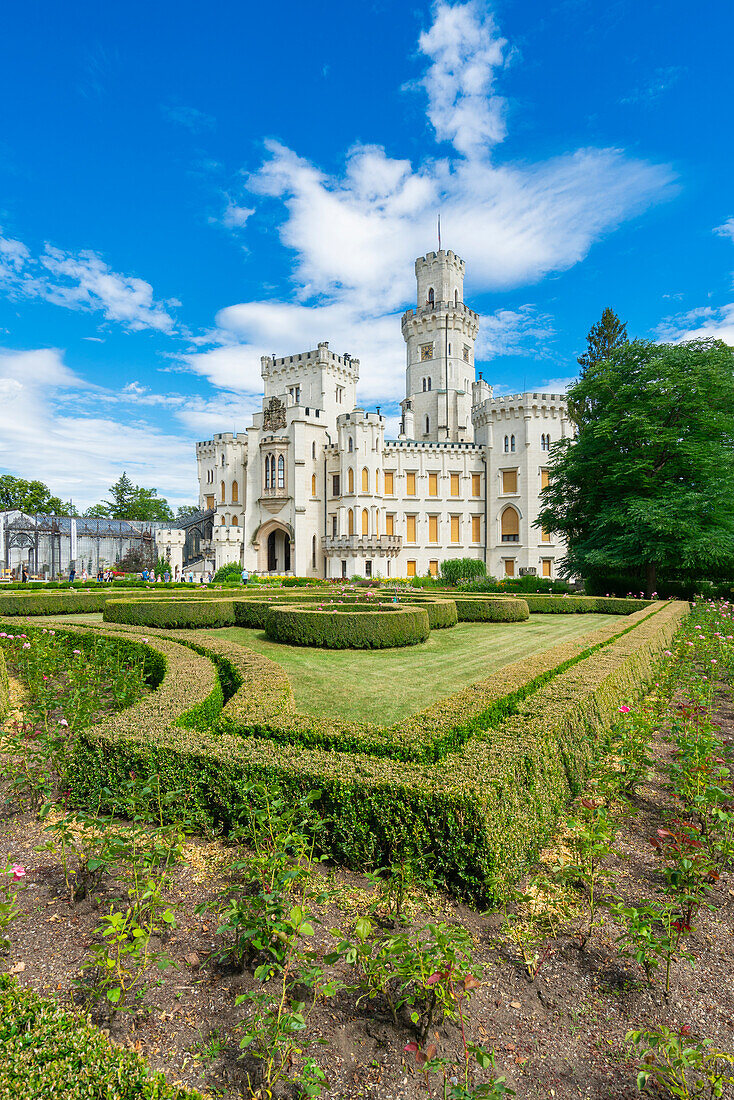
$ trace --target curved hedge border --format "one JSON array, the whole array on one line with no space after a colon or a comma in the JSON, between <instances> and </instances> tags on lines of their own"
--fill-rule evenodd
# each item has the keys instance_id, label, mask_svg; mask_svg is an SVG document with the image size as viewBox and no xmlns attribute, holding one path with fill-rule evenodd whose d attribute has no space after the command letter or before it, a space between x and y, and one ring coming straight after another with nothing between
<instances>
[{"instance_id":1,"label":"curved hedge border","mask_svg":"<svg viewBox=\"0 0 734 1100\"><path fill-rule=\"evenodd\" d=\"M9 680L4 655L0 649L0 722L4 720L9 711Z\"/></svg>"},{"instance_id":2,"label":"curved hedge border","mask_svg":"<svg viewBox=\"0 0 734 1100\"><path fill-rule=\"evenodd\" d=\"M224 701L224 695L216 666L211 659L175 642L162 638L155 638L155 645L136 634L124 638L124 644L145 652L147 675L152 670L156 689L143 697L130 707L111 716L106 721L130 722L144 729L165 723L188 728L210 729L220 716ZM99 628L91 630L83 625L70 624L55 627L56 635L76 638L84 645L92 644L95 637L103 637L120 643L119 634L109 632L95 624ZM23 628L31 634L38 633L38 625L22 623ZM19 624L15 622L2 625L17 629Z\"/></svg>"},{"instance_id":3,"label":"curved hedge border","mask_svg":"<svg viewBox=\"0 0 734 1100\"><path fill-rule=\"evenodd\" d=\"M66 1011L53 999L40 996L32 990L20 988L7 974L0 976L0 1048L4 1054L0 1062L0 1097L22 1097L26 1100L85 1100L104 1097L116 1100L202 1100L201 1094L177 1085L169 1085L161 1074L151 1072L145 1061L137 1054L112 1045L107 1037L86 1017Z\"/></svg>"},{"instance_id":4,"label":"curved hedge border","mask_svg":"<svg viewBox=\"0 0 734 1100\"><path fill-rule=\"evenodd\" d=\"M182 628L193 629L205 627L224 627L233 625L235 621L233 602L232 598L208 599L173 599L159 600L148 598L144 599L113 599L106 602L103 609L103 621L164 628Z\"/></svg>"},{"instance_id":5,"label":"curved hedge border","mask_svg":"<svg viewBox=\"0 0 734 1100\"><path fill-rule=\"evenodd\" d=\"M201 826L226 826L235 818L243 789L253 782L275 785L287 796L318 789L320 793L310 812L324 825L323 850L338 861L357 868L383 865L401 851L411 850L423 871L440 869L450 890L482 904L498 900L507 882L517 876L538 851L563 806L578 789L603 744L605 732L617 715L620 699L634 700L656 674L662 649L667 648L688 606L674 602L650 613L552 679L519 704L515 714L483 736L474 736L434 766L360 753L334 752L220 733L182 732L164 721L146 726L128 719L134 707L85 732L77 739L71 781L76 799L96 802L133 768L157 771L164 789L183 790L191 820Z\"/></svg>"},{"instance_id":6,"label":"curved hedge border","mask_svg":"<svg viewBox=\"0 0 734 1100\"><path fill-rule=\"evenodd\" d=\"M398 604L385 604L380 608L365 604L327 606L322 609L291 604L270 606L266 616L265 628L268 638L283 644L341 649L347 648L374 649L414 645L427 640L430 630L428 613L425 609Z\"/></svg>"}]
</instances>

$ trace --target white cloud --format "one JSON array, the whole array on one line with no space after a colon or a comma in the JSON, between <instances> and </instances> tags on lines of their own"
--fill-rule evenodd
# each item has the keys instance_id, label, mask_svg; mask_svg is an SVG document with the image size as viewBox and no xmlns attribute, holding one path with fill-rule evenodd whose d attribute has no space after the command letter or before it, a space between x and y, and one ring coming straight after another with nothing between
<instances>
[{"instance_id":1,"label":"white cloud","mask_svg":"<svg viewBox=\"0 0 734 1100\"><path fill-rule=\"evenodd\" d=\"M475 0L462 4L436 3L432 25L420 38L419 47L428 64L419 85L427 95L427 114L437 139L451 142L457 155L413 165L409 159L392 157L379 145L356 145L348 152L342 173L329 174L284 144L268 139L264 163L245 180L248 194L280 204L279 239L293 254L293 296L290 301L246 302L219 312L220 347L185 357L189 367L217 384L251 392L259 388L259 355L276 350L280 355L306 349L323 338L361 358L363 399L401 396L404 352L395 313L414 301L413 260L435 245L436 212L441 210L444 247L451 247L465 259L467 267L466 301L476 300L476 294L527 285L582 261L594 243L625 221L673 192L672 169L635 158L616 148L582 148L533 164L495 164L487 154L505 137L504 102L495 92L496 77L511 54L493 19ZM527 307L483 318L480 352L487 355L536 347L550 324ZM243 221L253 216L251 206L230 202L227 215L230 226L241 209Z\"/></svg>"},{"instance_id":2,"label":"white cloud","mask_svg":"<svg viewBox=\"0 0 734 1100\"><path fill-rule=\"evenodd\" d=\"M432 61L422 82L428 97L428 116L439 141L450 141L459 153L469 156L486 152L487 148L503 140L506 133L504 116L505 100L492 94L495 70L504 64L507 41L499 35L493 16L482 10L479 4L472 0L463 4L436 4L434 22L428 31L419 36L419 50Z\"/></svg>"},{"instance_id":3,"label":"white cloud","mask_svg":"<svg viewBox=\"0 0 734 1100\"><path fill-rule=\"evenodd\" d=\"M21 352L0 349L0 468L26 478L36 478L48 484L53 492L65 499L71 498L82 508L103 499L124 468L135 483L158 488L172 505L191 501L195 484L195 461L192 445L178 434L168 435L146 422L100 416L79 416L80 399L90 394L86 384L64 365L62 353L56 349L39 349Z\"/></svg>"},{"instance_id":4,"label":"white cloud","mask_svg":"<svg viewBox=\"0 0 734 1100\"><path fill-rule=\"evenodd\" d=\"M715 228L714 232L721 236L727 237L733 241L734 241L734 216L728 219L721 225Z\"/></svg>"},{"instance_id":5,"label":"white cloud","mask_svg":"<svg viewBox=\"0 0 734 1100\"><path fill-rule=\"evenodd\" d=\"M199 109L174 102L160 104L160 109L163 115L175 124L180 125L196 134L206 130L212 130L215 126L215 119Z\"/></svg>"},{"instance_id":6,"label":"white cloud","mask_svg":"<svg viewBox=\"0 0 734 1100\"><path fill-rule=\"evenodd\" d=\"M660 339L672 342L679 342L697 339L718 339L734 347L734 302L718 307L699 307L676 316L666 318L658 328L657 334Z\"/></svg>"},{"instance_id":7,"label":"white cloud","mask_svg":"<svg viewBox=\"0 0 734 1100\"><path fill-rule=\"evenodd\" d=\"M142 279L114 272L97 253L90 250L67 252L47 244L43 253L35 257L23 242L0 236L0 285L11 298L38 298L69 309L102 313L107 320L118 322L131 331L151 329L166 333L174 332L175 323L168 309L178 302L156 302L152 286Z\"/></svg>"}]
</instances>

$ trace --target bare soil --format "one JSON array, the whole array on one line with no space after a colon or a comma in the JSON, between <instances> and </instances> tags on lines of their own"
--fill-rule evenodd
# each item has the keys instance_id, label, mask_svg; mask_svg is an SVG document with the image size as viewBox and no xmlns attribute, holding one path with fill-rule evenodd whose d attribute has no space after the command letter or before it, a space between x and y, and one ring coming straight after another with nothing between
<instances>
[{"instance_id":1,"label":"bare soil","mask_svg":"<svg viewBox=\"0 0 734 1100\"><path fill-rule=\"evenodd\" d=\"M543 947L545 960L533 981L516 947L502 935L502 914L481 914L441 894L413 898L409 915L415 923L435 916L463 924L470 931L484 979L470 1001L468 1038L496 1051L496 1067L522 1100L586 1098L628 1100L638 1095L635 1083L637 1066L623 1040L628 1029L665 1024L673 1028L689 1025L692 1038L706 1038L731 1051L734 1021L734 872L723 872L711 898L712 909L701 910L688 946L695 956L695 969L683 962L674 966L670 998L662 996L660 980L649 990L632 964L620 958L613 943L618 930L609 919L581 951L573 920ZM215 895L223 884L228 850L221 841L195 837L186 844L185 859L173 872L169 895L177 904L177 928L160 948L176 962L133 1014L119 1014L109 1025L112 1040L141 1053L171 1080L223 1097L248 1095L237 1030L243 1010L235 1006L235 996L255 985L252 973L227 973L208 960L216 942L216 915L195 916L195 905ZM119 890L111 879L94 896L70 906L58 855L33 851L42 840L42 824L6 799L0 787L0 858L27 866L26 889L19 895L24 915L11 927L12 953L0 962L23 984L68 1003L85 953L94 941L98 915ZM327 1075L324 1097L410 1100L443 1094L436 1078L427 1083L403 1047L414 1037L408 1026L396 1028L376 1001L357 1008L354 995L343 994L309 1009L308 1034L324 1041L310 1050ZM649 783L638 791L630 814L623 818L609 869L614 872L614 889L632 904L654 896L659 883L658 859L648 839L669 820L672 804L656 768ZM315 944L325 955L335 946L331 929L350 930L357 916L369 909L370 885L364 876L322 864L318 870L336 891L332 904L317 913ZM459 1028L445 1022L434 1031L439 1051L459 1058L461 1047ZM718 717L724 738L734 743L734 710L730 695L720 695ZM660 737L653 746L658 766L670 750Z\"/></svg>"}]
</instances>

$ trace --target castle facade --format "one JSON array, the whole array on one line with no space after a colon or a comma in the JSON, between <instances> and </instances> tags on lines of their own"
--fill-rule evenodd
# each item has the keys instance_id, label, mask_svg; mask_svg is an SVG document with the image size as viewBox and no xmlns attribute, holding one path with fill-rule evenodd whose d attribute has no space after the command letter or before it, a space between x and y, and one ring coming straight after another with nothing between
<instances>
[{"instance_id":1,"label":"castle facade","mask_svg":"<svg viewBox=\"0 0 734 1100\"><path fill-rule=\"evenodd\" d=\"M295 355L262 358L263 406L244 434L221 433L196 445L203 538L200 559L213 568L234 561L257 573L290 573L308 577L405 577L437 573L442 559L472 556L485 561L487 572L499 577L531 573L553 578L565 546L535 525L551 444L574 433L563 394L527 393L494 398L490 384L475 375L474 351L480 318L463 302L464 263L452 250L439 250L416 260L417 304L401 317L406 350L406 386L398 439L385 439L385 416L356 405L359 360L332 352L327 342ZM177 567L185 568L182 531L158 532L158 541Z\"/></svg>"}]
</instances>

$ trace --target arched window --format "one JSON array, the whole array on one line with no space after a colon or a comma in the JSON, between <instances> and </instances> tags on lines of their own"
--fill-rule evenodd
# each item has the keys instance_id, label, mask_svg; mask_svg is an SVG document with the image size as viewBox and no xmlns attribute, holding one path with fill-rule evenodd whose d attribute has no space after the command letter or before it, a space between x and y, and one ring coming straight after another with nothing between
<instances>
[{"instance_id":1,"label":"arched window","mask_svg":"<svg viewBox=\"0 0 734 1100\"><path fill-rule=\"evenodd\" d=\"M220 525L222 527L226 525L226 520L224 515L221 516Z\"/></svg>"},{"instance_id":2,"label":"arched window","mask_svg":"<svg viewBox=\"0 0 734 1100\"><path fill-rule=\"evenodd\" d=\"M504 441L504 451L505 453L509 453L509 437L505 434Z\"/></svg>"},{"instance_id":3,"label":"arched window","mask_svg":"<svg viewBox=\"0 0 734 1100\"><path fill-rule=\"evenodd\" d=\"M232 518L232 524L234 527L238 527L239 525L238 515L233 515Z\"/></svg>"},{"instance_id":4,"label":"arched window","mask_svg":"<svg viewBox=\"0 0 734 1100\"><path fill-rule=\"evenodd\" d=\"M458 289L455 289L455 306L458 306L459 302L458 297Z\"/></svg>"},{"instance_id":5,"label":"arched window","mask_svg":"<svg viewBox=\"0 0 734 1100\"><path fill-rule=\"evenodd\" d=\"M361 480L362 488L363 493L369 492L369 472L367 468L363 468Z\"/></svg>"},{"instance_id":6,"label":"arched window","mask_svg":"<svg viewBox=\"0 0 734 1100\"><path fill-rule=\"evenodd\" d=\"M348 509L348 535L354 535L354 513L352 509Z\"/></svg>"},{"instance_id":7,"label":"arched window","mask_svg":"<svg viewBox=\"0 0 734 1100\"><path fill-rule=\"evenodd\" d=\"M225 464L225 457L224 452L221 456L221 464L223 468Z\"/></svg>"},{"instance_id":8,"label":"arched window","mask_svg":"<svg viewBox=\"0 0 734 1100\"><path fill-rule=\"evenodd\" d=\"M380 489L379 482L380 474L378 469L375 473L375 494L379 494Z\"/></svg>"},{"instance_id":9,"label":"arched window","mask_svg":"<svg viewBox=\"0 0 734 1100\"><path fill-rule=\"evenodd\" d=\"M313 535L312 540L312 568L316 569L317 540L315 536L317 535Z\"/></svg>"},{"instance_id":10,"label":"arched window","mask_svg":"<svg viewBox=\"0 0 734 1100\"><path fill-rule=\"evenodd\" d=\"M422 380L422 388L424 392L427 390L427 379L424 377Z\"/></svg>"},{"instance_id":11,"label":"arched window","mask_svg":"<svg viewBox=\"0 0 734 1100\"><path fill-rule=\"evenodd\" d=\"M510 438L510 448L511 452L515 452L516 447L515 442L515 437L513 433Z\"/></svg>"},{"instance_id":12,"label":"arched window","mask_svg":"<svg viewBox=\"0 0 734 1100\"><path fill-rule=\"evenodd\" d=\"M519 515L515 508L509 506L501 513L501 542L519 542Z\"/></svg>"},{"instance_id":13,"label":"arched window","mask_svg":"<svg viewBox=\"0 0 734 1100\"><path fill-rule=\"evenodd\" d=\"M425 434L429 434L430 430L430 420L429 416L426 416L425 421Z\"/></svg>"},{"instance_id":14,"label":"arched window","mask_svg":"<svg viewBox=\"0 0 734 1100\"><path fill-rule=\"evenodd\" d=\"M351 436L350 436L348 440L348 452L352 453L354 448L353 444L353 440Z\"/></svg>"},{"instance_id":15,"label":"arched window","mask_svg":"<svg viewBox=\"0 0 734 1100\"><path fill-rule=\"evenodd\" d=\"M238 482L233 480L232 487L232 499L233 504L238 502Z\"/></svg>"},{"instance_id":16,"label":"arched window","mask_svg":"<svg viewBox=\"0 0 734 1100\"><path fill-rule=\"evenodd\" d=\"M266 490L270 488L270 469L269 456L265 455L265 476L264 485Z\"/></svg>"},{"instance_id":17,"label":"arched window","mask_svg":"<svg viewBox=\"0 0 734 1100\"><path fill-rule=\"evenodd\" d=\"M428 391L430 391L432 387L432 382L430 376L427 380L427 387Z\"/></svg>"},{"instance_id":18,"label":"arched window","mask_svg":"<svg viewBox=\"0 0 734 1100\"><path fill-rule=\"evenodd\" d=\"M315 497L317 492L317 481L316 476L314 473L312 476L312 484L311 491L312 497Z\"/></svg>"},{"instance_id":19,"label":"arched window","mask_svg":"<svg viewBox=\"0 0 734 1100\"><path fill-rule=\"evenodd\" d=\"M285 479L285 464L283 455L278 455L277 472L277 489L284 489Z\"/></svg>"},{"instance_id":20,"label":"arched window","mask_svg":"<svg viewBox=\"0 0 734 1100\"><path fill-rule=\"evenodd\" d=\"M220 487L220 493L221 503L225 503L226 497L226 491L225 482L221 480Z\"/></svg>"},{"instance_id":21,"label":"arched window","mask_svg":"<svg viewBox=\"0 0 734 1100\"><path fill-rule=\"evenodd\" d=\"M376 537L379 536L379 511L376 510L374 520L374 534Z\"/></svg>"},{"instance_id":22,"label":"arched window","mask_svg":"<svg viewBox=\"0 0 734 1100\"><path fill-rule=\"evenodd\" d=\"M275 470L275 456L271 454L270 459L270 479L271 489L275 489L276 485Z\"/></svg>"},{"instance_id":23,"label":"arched window","mask_svg":"<svg viewBox=\"0 0 734 1100\"><path fill-rule=\"evenodd\" d=\"M434 288L430 287L428 291L428 304L432 307L435 303L435 297Z\"/></svg>"},{"instance_id":24,"label":"arched window","mask_svg":"<svg viewBox=\"0 0 734 1100\"><path fill-rule=\"evenodd\" d=\"M353 494L354 490L354 473L353 468L349 467L348 472L347 478L348 484L348 492Z\"/></svg>"},{"instance_id":25,"label":"arched window","mask_svg":"<svg viewBox=\"0 0 734 1100\"><path fill-rule=\"evenodd\" d=\"M312 443L312 459L314 459L315 461L316 455L316 445L315 441L313 442Z\"/></svg>"},{"instance_id":26,"label":"arched window","mask_svg":"<svg viewBox=\"0 0 734 1100\"><path fill-rule=\"evenodd\" d=\"M369 513L367 509L363 509L361 523L362 535L365 536L369 534Z\"/></svg>"}]
</instances>

